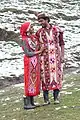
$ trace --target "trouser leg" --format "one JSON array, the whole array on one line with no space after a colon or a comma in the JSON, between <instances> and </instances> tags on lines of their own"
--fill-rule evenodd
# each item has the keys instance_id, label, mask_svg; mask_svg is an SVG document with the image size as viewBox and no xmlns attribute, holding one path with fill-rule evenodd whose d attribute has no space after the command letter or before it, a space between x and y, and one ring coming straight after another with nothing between
<instances>
[{"instance_id":1,"label":"trouser leg","mask_svg":"<svg viewBox=\"0 0 80 120\"><path fill-rule=\"evenodd\" d=\"M55 103L59 103L59 94L60 90L59 89L55 89L57 90L54 90L53 95Z\"/></svg>"},{"instance_id":2,"label":"trouser leg","mask_svg":"<svg viewBox=\"0 0 80 120\"><path fill-rule=\"evenodd\" d=\"M43 91L43 94L44 102L50 104L49 99L49 92L50 91L47 90Z\"/></svg>"}]
</instances>

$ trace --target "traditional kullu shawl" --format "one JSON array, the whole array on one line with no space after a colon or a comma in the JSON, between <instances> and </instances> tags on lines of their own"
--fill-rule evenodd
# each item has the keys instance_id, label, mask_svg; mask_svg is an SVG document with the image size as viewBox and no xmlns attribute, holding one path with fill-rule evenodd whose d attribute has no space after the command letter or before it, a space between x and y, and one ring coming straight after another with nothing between
<instances>
[{"instance_id":1,"label":"traditional kullu shawl","mask_svg":"<svg viewBox=\"0 0 80 120\"><path fill-rule=\"evenodd\" d=\"M51 26L51 29L49 30L49 34L46 30L46 28L40 28L37 32L36 34L39 39L39 42L40 46L43 46L45 50L44 51L40 57L41 70L41 74L42 88L44 90L50 90L61 89L62 87L63 71L63 69L61 61L61 45L64 45L63 37L63 33L60 29L60 28L55 27L57 26Z\"/></svg>"},{"instance_id":2,"label":"traditional kullu shawl","mask_svg":"<svg viewBox=\"0 0 80 120\"><path fill-rule=\"evenodd\" d=\"M27 56L29 55L24 55L24 92L25 96L35 96L39 94L40 92L40 70L39 57L38 55L31 57ZM36 47L38 44L37 40L36 39L35 35L29 36L26 35L26 31L29 29L30 23L31 22L27 22L23 24L22 25L20 29L20 33L22 37L22 40L26 42L26 50L27 48L29 52L30 50L30 54L32 52L33 54L35 50L36 52ZM22 47L23 49L24 51L24 46Z\"/></svg>"}]
</instances>

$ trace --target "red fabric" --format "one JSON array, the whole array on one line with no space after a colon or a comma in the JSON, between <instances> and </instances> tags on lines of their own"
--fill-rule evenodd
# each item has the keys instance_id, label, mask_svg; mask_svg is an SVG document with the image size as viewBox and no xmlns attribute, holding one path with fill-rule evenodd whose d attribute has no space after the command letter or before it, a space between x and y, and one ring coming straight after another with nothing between
<instances>
[{"instance_id":1,"label":"red fabric","mask_svg":"<svg viewBox=\"0 0 80 120\"><path fill-rule=\"evenodd\" d=\"M29 58L25 56L24 57L24 92L25 96L35 96L39 94L40 94L40 67L38 63L38 60L36 65L36 66L34 69L32 62L31 63L31 58ZM38 59L38 57L36 58Z\"/></svg>"},{"instance_id":2,"label":"red fabric","mask_svg":"<svg viewBox=\"0 0 80 120\"><path fill-rule=\"evenodd\" d=\"M20 30L20 35L22 36L22 40L25 40L26 38L26 31L28 31L30 24L30 22L26 22L22 24Z\"/></svg>"},{"instance_id":3,"label":"red fabric","mask_svg":"<svg viewBox=\"0 0 80 120\"><path fill-rule=\"evenodd\" d=\"M25 54L24 57L24 92L25 96L35 96L39 94L40 94L40 67L39 60L39 56L37 55L33 57L27 57ZM21 39L26 41L26 45L30 48L28 49L31 49L29 45L28 39L30 39L34 41L36 40L36 36L34 35L28 36L27 37L26 32L29 28L30 24L30 22L25 22L27 23L22 24L20 29L20 33L22 37L23 38ZM35 50L36 52L36 49Z\"/></svg>"}]
</instances>

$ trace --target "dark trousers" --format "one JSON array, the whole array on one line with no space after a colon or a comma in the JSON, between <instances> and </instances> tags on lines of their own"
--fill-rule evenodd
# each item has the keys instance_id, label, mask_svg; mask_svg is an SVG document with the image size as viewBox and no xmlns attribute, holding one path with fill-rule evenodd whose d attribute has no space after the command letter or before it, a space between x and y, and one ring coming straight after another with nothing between
<instances>
[{"instance_id":1,"label":"dark trousers","mask_svg":"<svg viewBox=\"0 0 80 120\"><path fill-rule=\"evenodd\" d=\"M43 94L44 102L50 101L49 100L49 90L45 90L44 92L43 90ZM54 101L57 100L58 100L58 98L60 90L59 89L55 89L54 91L53 89L53 93Z\"/></svg>"},{"instance_id":2,"label":"dark trousers","mask_svg":"<svg viewBox=\"0 0 80 120\"><path fill-rule=\"evenodd\" d=\"M57 100L58 100L60 90L58 89L54 90L53 93L54 101Z\"/></svg>"}]
</instances>

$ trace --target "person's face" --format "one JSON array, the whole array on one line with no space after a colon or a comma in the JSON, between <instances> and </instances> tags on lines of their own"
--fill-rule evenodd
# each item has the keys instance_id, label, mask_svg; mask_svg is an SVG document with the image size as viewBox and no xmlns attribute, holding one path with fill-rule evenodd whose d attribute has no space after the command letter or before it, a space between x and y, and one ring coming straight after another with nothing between
<instances>
[{"instance_id":1,"label":"person's face","mask_svg":"<svg viewBox=\"0 0 80 120\"><path fill-rule=\"evenodd\" d=\"M33 25L30 25L30 27L28 31L26 32L31 34L35 32L34 31Z\"/></svg>"},{"instance_id":2,"label":"person's face","mask_svg":"<svg viewBox=\"0 0 80 120\"><path fill-rule=\"evenodd\" d=\"M30 25L29 31L30 33L34 33L34 30L33 25Z\"/></svg>"},{"instance_id":3,"label":"person's face","mask_svg":"<svg viewBox=\"0 0 80 120\"><path fill-rule=\"evenodd\" d=\"M45 28L46 26L47 28L47 22L48 24L47 20L45 20L41 18L41 19L38 20L38 21L41 26Z\"/></svg>"}]
</instances>

